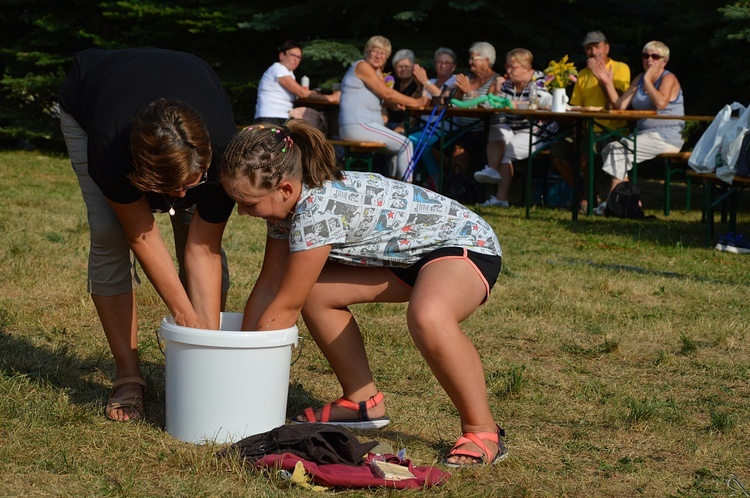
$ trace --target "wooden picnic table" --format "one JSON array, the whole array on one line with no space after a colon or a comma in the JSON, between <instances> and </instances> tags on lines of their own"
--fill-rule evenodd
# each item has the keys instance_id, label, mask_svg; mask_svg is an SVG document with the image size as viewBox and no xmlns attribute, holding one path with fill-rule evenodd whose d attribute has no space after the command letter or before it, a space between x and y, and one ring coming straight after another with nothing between
<instances>
[{"instance_id":1,"label":"wooden picnic table","mask_svg":"<svg viewBox=\"0 0 750 498\"><path fill-rule=\"evenodd\" d=\"M541 150L533 151L534 136L532 123L541 121L570 123L582 131L575 134L575 147L577 160L576 171L580 171L583 136L588 135L588 152L589 164L593 164L594 146L594 126L601 126L597 121L615 119L636 122L643 119L675 120L709 122L713 120L715 116L691 115L680 116L659 114L655 111L613 110L586 108L572 108L565 112L554 112L543 109L502 109L490 107L465 108L449 106L443 115L449 119L460 117L484 120L486 131L489 128L491 117L496 114L504 113L521 115L527 118L531 128L529 154L525 186L525 196L526 218L530 216L532 182L530 173L533 159ZM588 215L593 214L594 194L594 170L591 166L588 170ZM579 175L575 173L574 198L571 211L573 220L578 220L579 190ZM406 109L408 113L416 115L431 115L435 109L431 106L411 106ZM628 136L630 131L618 136Z\"/></svg>"}]
</instances>

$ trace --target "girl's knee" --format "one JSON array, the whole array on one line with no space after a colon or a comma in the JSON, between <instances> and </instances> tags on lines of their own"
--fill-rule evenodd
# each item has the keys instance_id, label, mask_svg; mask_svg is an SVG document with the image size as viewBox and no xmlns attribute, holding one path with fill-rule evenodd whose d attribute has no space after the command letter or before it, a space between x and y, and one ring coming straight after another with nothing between
<instances>
[{"instance_id":1,"label":"girl's knee","mask_svg":"<svg viewBox=\"0 0 750 498\"><path fill-rule=\"evenodd\" d=\"M411 334L414 336L425 337L432 335L438 334L440 329L455 320L442 313L435 307L429 306L427 307L421 307L416 309L411 306L407 311L407 324Z\"/></svg>"}]
</instances>

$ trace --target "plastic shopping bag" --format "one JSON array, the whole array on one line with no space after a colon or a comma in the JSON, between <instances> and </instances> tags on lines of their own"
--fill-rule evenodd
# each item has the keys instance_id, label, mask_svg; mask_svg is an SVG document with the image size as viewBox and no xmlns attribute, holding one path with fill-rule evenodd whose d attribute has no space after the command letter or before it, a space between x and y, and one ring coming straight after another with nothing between
<instances>
[{"instance_id":1,"label":"plastic shopping bag","mask_svg":"<svg viewBox=\"0 0 750 498\"><path fill-rule=\"evenodd\" d=\"M716 168L716 176L727 183L732 183L734 176L738 175L738 163L743 147L743 141L747 132L750 127L750 107L747 107L733 123L731 127L726 129L721 153L722 157L722 165Z\"/></svg>"},{"instance_id":2,"label":"plastic shopping bag","mask_svg":"<svg viewBox=\"0 0 750 498\"><path fill-rule=\"evenodd\" d=\"M703 173L712 173L719 167L723 165L722 150L724 144L729 144L738 134L735 123L740 120L731 118L733 111L739 111L740 115L746 114L747 108L739 103L735 102L730 105L725 105L717 114L715 118L700 138L693 150L688 163L696 172ZM727 133L732 132L731 138Z\"/></svg>"}]
</instances>

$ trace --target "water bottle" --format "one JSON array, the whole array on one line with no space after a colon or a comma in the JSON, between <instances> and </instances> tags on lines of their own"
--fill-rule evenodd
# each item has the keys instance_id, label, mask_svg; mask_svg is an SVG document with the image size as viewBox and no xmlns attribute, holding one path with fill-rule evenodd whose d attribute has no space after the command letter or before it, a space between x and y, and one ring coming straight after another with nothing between
<instances>
[{"instance_id":1,"label":"water bottle","mask_svg":"<svg viewBox=\"0 0 750 498\"><path fill-rule=\"evenodd\" d=\"M306 75L301 78L301 86L306 89L309 89L310 81L309 79Z\"/></svg>"},{"instance_id":2,"label":"water bottle","mask_svg":"<svg viewBox=\"0 0 750 498\"><path fill-rule=\"evenodd\" d=\"M534 110L538 108L538 102L539 98L538 93L538 87L535 80L532 80L529 90L529 109Z\"/></svg>"}]
</instances>

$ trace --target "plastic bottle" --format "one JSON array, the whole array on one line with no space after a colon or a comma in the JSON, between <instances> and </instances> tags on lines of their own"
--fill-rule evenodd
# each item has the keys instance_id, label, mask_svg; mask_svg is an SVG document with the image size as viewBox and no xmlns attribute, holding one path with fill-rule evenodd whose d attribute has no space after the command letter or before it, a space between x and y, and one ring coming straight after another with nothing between
<instances>
[{"instance_id":1,"label":"plastic bottle","mask_svg":"<svg viewBox=\"0 0 750 498\"><path fill-rule=\"evenodd\" d=\"M538 87L536 81L532 79L529 91L529 109L533 110L538 108L538 102L539 98L538 93Z\"/></svg>"},{"instance_id":2,"label":"plastic bottle","mask_svg":"<svg viewBox=\"0 0 750 498\"><path fill-rule=\"evenodd\" d=\"M309 79L306 75L301 78L301 86L306 89L309 89L310 81Z\"/></svg>"}]
</instances>

